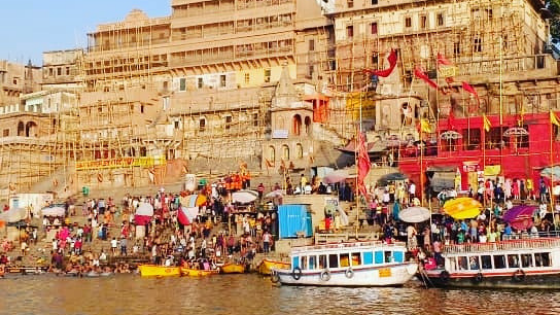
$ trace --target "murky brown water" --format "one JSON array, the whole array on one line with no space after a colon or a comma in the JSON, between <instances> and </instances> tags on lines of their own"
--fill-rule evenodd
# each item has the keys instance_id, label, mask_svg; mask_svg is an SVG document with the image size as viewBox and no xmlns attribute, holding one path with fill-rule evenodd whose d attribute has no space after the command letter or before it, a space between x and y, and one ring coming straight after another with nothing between
<instances>
[{"instance_id":1,"label":"murky brown water","mask_svg":"<svg viewBox=\"0 0 560 315\"><path fill-rule=\"evenodd\" d=\"M159 314L171 315L178 314L240 314L244 315L261 314L271 315L276 314L416 314L560 314L560 292L531 291L527 292L518 291L454 290L424 289L413 282L403 288L326 288L273 286L268 279L257 275L242 275L218 276L202 279L185 278L145 279L135 275L124 275L107 278L60 278L48 275L0 279L0 314L24 314L59 315L68 314L99 315L122 314L130 315Z\"/></svg>"}]
</instances>

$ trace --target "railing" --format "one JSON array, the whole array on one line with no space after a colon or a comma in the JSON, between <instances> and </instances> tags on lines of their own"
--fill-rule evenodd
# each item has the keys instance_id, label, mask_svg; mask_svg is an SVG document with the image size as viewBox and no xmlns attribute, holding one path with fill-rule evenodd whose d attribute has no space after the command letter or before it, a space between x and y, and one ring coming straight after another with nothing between
<instances>
[{"instance_id":1,"label":"railing","mask_svg":"<svg viewBox=\"0 0 560 315\"><path fill-rule=\"evenodd\" d=\"M375 246L380 247L405 247L407 243L401 242L387 243L380 241L358 241L356 242L328 243L324 244L319 244L307 246L295 247L292 248L292 253L296 253L303 252L311 250L332 249L354 248L369 247ZM372 233L363 233L358 235L364 236L374 234ZM330 235L336 235L335 233ZM317 234L316 237L317 240Z\"/></svg>"},{"instance_id":2,"label":"railing","mask_svg":"<svg viewBox=\"0 0 560 315\"><path fill-rule=\"evenodd\" d=\"M545 248L549 249L551 248L560 247L560 238L526 238L528 239L512 240L508 240L500 242L490 243L478 243L454 245L446 245L443 250L446 253L454 254L459 253L484 252L491 252L499 250L503 251L504 250L530 249L537 248Z\"/></svg>"}]
</instances>

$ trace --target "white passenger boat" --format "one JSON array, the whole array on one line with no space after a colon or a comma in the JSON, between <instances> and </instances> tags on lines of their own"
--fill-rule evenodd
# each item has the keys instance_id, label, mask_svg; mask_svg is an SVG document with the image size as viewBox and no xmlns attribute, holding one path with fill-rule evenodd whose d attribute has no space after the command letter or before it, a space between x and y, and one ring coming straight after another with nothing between
<instances>
[{"instance_id":1,"label":"white passenger boat","mask_svg":"<svg viewBox=\"0 0 560 315\"><path fill-rule=\"evenodd\" d=\"M417 270L417 264L406 260L406 247L404 243L387 244L380 241L372 242L358 242L292 247L290 256L291 267L287 269L273 269L271 281L289 285L334 286L401 286L412 278Z\"/></svg>"},{"instance_id":2,"label":"white passenger boat","mask_svg":"<svg viewBox=\"0 0 560 315\"><path fill-rule=\"evenodd\" d=\"M526 238L528 239L509 240L496 243L482 243L445 246L442 253L444 264L443 268L421 271L419 275L427 286L446 287L510 288L539 289L560 288L560 238Z\"/></svg>"}]
</instances>

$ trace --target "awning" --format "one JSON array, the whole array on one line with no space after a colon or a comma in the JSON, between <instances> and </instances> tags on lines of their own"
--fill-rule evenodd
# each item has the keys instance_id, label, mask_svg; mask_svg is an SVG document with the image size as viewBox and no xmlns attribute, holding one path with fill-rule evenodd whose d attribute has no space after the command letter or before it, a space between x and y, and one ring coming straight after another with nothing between
<instances>
[{"instance_id":1,"label":"awning","mask_svg":"<svg viewBox=\"0 0 560 315\"><path fill-rule=\"evenodd\" d=\"M454 188L455 186L455 176L456 176L455 172L435 172L431 179L430 180L430 185L433 190L437 192L441 191L447 188Z\"/></svg>"}]
</instances>

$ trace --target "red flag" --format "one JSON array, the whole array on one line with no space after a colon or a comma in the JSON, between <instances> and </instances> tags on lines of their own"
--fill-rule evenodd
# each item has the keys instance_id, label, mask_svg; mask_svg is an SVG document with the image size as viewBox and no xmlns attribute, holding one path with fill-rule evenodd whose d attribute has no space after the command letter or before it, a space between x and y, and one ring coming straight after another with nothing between
<instances>
[{"instance_id":1,"label":"red flag","mask_svg":"<svg viewBox=\"0 0 560 315\"><path fill-rule=\"evenodd\" d=\"M358 190L363 196L367 196L367 190L364 181L370 169L371 164L370 162L369 155L366 148L365 139L365 135L361 132L359 136L358 157L358 169L357 186Z\"/></svg>"},{"instance_id":2,"label":"red flag","mask_svg":"<svg viewBox=\"0 0 560 315\"><path fill-rule=\"evenodd\" d=\"M454 124L455 122L454 112L453 108L450 108L450 111L448 117L448 130L454 130L455 128Z\"/></svg>"},{"instance_id":3,"label":"red flag","mask_svg":"<svg viewBox=\"0 0 560 315\"><path fill-rule=\"evenodd\" d=\"M424 81L430 86L433 88L438 89L438 84L429 78L422 68L423 67L416 65L414 71L414 75L418 78L422 79Z\"/></svg>"},{"instance_id":4,"label":"red flag","mask_svg":"<svg viewBox=\"0 0 560 315\"><path fill-rule=\"evenodd\" d=\"M390 54L387 60L389 61L389 68L381 70L377 70L365 69L364 72L371 75L376 75L380 77L388 77L392 72L396 66L397 60L398 60L397 51L394 49L392 49Z\"/></svg>"},{"instance_id":5,"label":"red flag","mask_svg":"<svg viewBox=\"0 0 560 315\"><path fill-rule=\"evenodd\" d=\"M476 91L471 85L464 81L462 83L462 88L467 92L473 95L474 95L477 100L477 101L480 106L480 100L478 95Z\"/></svg>"},{"instance_id":6,"label":"red flag","mask_svg":"<svg viewBox=\"0 0 560 315\"><path fill-rule=\"evenodd\" d=\"M438 53L437 56L437 61L438 65L442 65L449 66L454 65L450 61L446 59L444 55L440 53Z\"/></svg>"}]
</instances>

